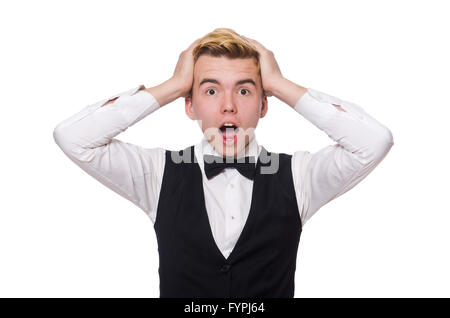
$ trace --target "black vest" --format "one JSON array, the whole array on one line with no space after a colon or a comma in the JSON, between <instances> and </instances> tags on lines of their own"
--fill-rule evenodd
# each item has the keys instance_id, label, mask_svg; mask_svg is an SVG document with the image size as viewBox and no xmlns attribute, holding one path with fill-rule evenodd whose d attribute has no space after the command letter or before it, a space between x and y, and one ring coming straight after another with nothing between
<instances>
[{"instance_id":1,"label":"black vest","mask_svg":"<svg viewBox=\"0 0 450 318\"><path fill-rule=\"evenodd\" d=\"M292 298L294 294L294 283L297 253L302 227L293 183L291 167L291 155L278 153L279 169L275 174L261 173L261 168L271 164L259 156L253 185L251 207L245 225L235 246L228 258L224 257L215 242L208 219L205 203L201 171L194 154L194 145L178 152L166 150L166 160L154 229L157 237L159 257L160 297L184 298L226 298L231 297ZM262 152L270 158L271 154L262 147ZM181 164L179 158L184 158Z\"/></svg>"}]
</instances>

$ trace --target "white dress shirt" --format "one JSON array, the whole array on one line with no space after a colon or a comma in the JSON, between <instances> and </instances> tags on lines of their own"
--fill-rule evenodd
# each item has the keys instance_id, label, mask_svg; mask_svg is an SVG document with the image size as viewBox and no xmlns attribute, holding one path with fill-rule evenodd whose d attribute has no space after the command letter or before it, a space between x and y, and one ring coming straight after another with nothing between
<instances>
[{"instance_id":1,"label":"white dress shirt","mask_svg":"<svg viewBox=\"0 0 450 318\"><path fill-rule=\"evenodd\" d=\"M87 106L55 127L53 134L55 141L65 154L83 170L106 186L142 209L154 223L156 219L158 202L165 165L165 148L145 148L113 138L160 107L156 99L140 85L134 88ZM359 106L315 90L309 87L306 92L298 101L293 108L336 142L312 154L307 151L297 151L292 156L292 173L301 222L304 227L307 220L324 205L352 188L361 181L382 161L393 145L392 132L369 115ZM195 147L195 156L201 170L206 208L212 232L217 245L227 259L240 235L249 214L252 193L253 181L243 176L235 169L226 169L218 175L208 180L204 172L203 154L221 155L203 138ZM250 143L246 155L258 157L261 150L255 137ZM102 105L117 97L115 101L103 107ZM341 105L342 111L333 105Z\"/></svg>"}]
</instances>

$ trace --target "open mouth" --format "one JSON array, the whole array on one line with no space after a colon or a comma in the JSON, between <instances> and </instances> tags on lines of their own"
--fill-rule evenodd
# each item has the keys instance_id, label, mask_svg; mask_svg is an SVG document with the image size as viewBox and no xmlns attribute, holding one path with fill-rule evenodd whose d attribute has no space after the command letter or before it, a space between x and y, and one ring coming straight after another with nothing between
<instances>
[{"instance_id":1,"label":"open mouth","mask_svg":"<svg viewBox=\"0 0 450 318\"><path fill-rule=\"evenodd\" d=\"M223 125L219 128L222 134L224 144L233 144L236 142L237 134L239 128L233 124L229 123L231 124L225 124Z\"/></svg>"},{"instance_id":2,"label":"open mouth","mask_svg":"<svg viewBox=\"0 0 450 318\"><path fill-rule=\"evenodd\" d=\"M238 127L233 124L226 124L222 125L219 129L220 129L222 133L227 132L237 132L238 128Z\"/></svg>"}]
</instances>

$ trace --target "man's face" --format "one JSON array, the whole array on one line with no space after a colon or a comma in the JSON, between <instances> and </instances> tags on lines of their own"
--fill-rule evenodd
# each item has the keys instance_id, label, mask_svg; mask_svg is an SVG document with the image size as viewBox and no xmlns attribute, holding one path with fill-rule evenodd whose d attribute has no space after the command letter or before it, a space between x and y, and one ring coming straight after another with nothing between
<instances>
[{"instance_id":1,"label":"man's face","mask_svg":"<svg viewBox=\"0 0 450 318\"><path fill-rule=\"evenodd\" d=\"M230 59L226 57L214 57L202 54L198 59L194 67L194 77L192 91L192 97L185 98L186 114L193 120L197 120L206 138L217 152L225 156L235 156L242 153L248 144L254 137L254 131L260 118L264 117L267 111L267 96L262 97L262 89L261 79L257 71L256 63L253 58L239 59ZM232 123L235 127L226 128L225 123Z\"/></svg>"}]
</instances>

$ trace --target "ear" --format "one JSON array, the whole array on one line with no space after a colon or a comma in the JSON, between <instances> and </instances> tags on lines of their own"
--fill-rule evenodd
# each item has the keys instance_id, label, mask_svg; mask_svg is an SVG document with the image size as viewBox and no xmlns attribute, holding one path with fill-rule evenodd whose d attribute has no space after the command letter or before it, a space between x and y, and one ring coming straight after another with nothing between
<instances>
[{"instance_id":1,"label":"ear","mask_svg":"<svg viewBox=\"0 0 450 318\"><path fill-rule=\"evenodd\" d=\"M187 115L191 120L195 120L196 118L196 116L193 108L192 101L192 95L190 95L185 97L185 111Z\"/></svg>"},{"instance_id":2,"label":"ear","mask_svg":"<svg viewBox=\"0 0 450 318\"><path fill-rule=\"evenodd\" d=\"M268 102L267 97L265 94L261 102L262 103L261 112L260 118L263 118L266 114L268 110Z\"/></svg>"}]
</instances>

